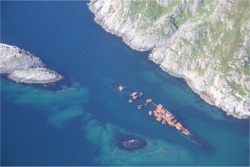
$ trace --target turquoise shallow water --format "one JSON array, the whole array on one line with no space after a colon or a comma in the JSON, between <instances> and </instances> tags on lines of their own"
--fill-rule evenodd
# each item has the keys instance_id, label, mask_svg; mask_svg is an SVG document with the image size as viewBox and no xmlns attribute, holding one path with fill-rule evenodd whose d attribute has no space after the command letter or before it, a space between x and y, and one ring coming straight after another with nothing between
<instances>
[{"instance_id":1,"label":"turquoise shallow water","mask_svg":"<svg viewBox=\"0 0 250 167\"><path fill-rule=\"evenodd\" d=\"M86 2L1 2L2 16L1 42L20 47L27 50L41 58L46 63L48 67L57 71L69 79L74 84L62 91L51 91L28 85L18 85L1 77L1 165L227 165L249 165L249 120L237 120L224 114L221 110L205 103L195 94L188 87L183 80L172 77L163 72L154 64L147 59L148 53L141 53L132 50L118 38L107 33L93 21L93 15L88 9ZM137 111L136 106L130 105L109 83L110 79L119 82L133 89L140 90L168 108L187 127L207 141L213 150L206 150L196 145L177 133L174 129L159 124L145 113ZM130 153L118 150L114 143L114 137L117 131L135 134L145 139L149 144L144 150L140 150Z\"/></svg>"}]
</instances>

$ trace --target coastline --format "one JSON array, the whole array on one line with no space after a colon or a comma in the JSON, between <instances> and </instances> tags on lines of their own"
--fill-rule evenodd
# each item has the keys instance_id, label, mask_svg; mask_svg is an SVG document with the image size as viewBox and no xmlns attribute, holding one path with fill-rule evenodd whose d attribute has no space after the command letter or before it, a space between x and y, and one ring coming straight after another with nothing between
<instances>
[{"instance_id":1,"label":"coastline","mask_svg":"<svg viewBox=\"0 0 250 167\"><path fill-rule=\"evenodd\" d=\"M6 75L8 79L9 79L17 83L34 84L47 84L59 81L60 80L64 79L64 77L56 72L47 68L45 68L45 65L40 59L29 52L19 48L15 46L0 43L1 55L0 71L0 75Z\"/></svg>"},{"instance_id":2,"label":"coastline","mask_svg":"<svg viewBox=\"0 0 250 167\"><path fill-rule=\"evenodd\" d=\"M17 83L32 84L48 84L56 82L61 80L65 78L61 76L60 75L56 78L55 79L43 80L39 81L37 80L26 80L22 78L18 78L12 77L9 75L6 77L12 81L16 82Z\"/></svg>"},{"instance_id":3,"label":"coastline","mask_svg":"<svg viewBox=\"0 0 250 167\"><path fill-rule=\"evenodd\" d=\"M212 100L206 96L205 97L203 92L202 94L199 90L196 90L194 86L190 83L192 82L184 76L180 76L175 74L170 71L165 70L164 68L160 67L163 71L174 77L184 79L184 80L191 90L195 93L202 99L207 103L210 105L218 107L219 106L216 106ZM236 114L229 114L229 113L225 111L225 113L229 116L233 116L234 118L241 119L250 119L247 117L241 117ZM155 63L154 61L150 59L152 61ZM224 110L221 108L220 108L220 109Z\"/></svg>"},{"instance_id":4,"label":"coastline","mask_svg":"<svg viewBox=\"0 0 250 167\"><path fill-rule=\"evenodd\" d=\"M208 105L195 93L188 86L183 78L173 77L164 71L156 64L147 58L151 51L141 52L134 51L118 37L106 32L94 21L94 14L88 10L87 1L69 2L8 2L4 1L2 11L2 42L17 46L30 52L41 59L47 68L55 71L65 78L55 83L45 84L33 84L17 83L7 78L6 74L0 75L2 102L2 159L2 165L39 165L108 166L145 166L149 165L156 166L213 166L220 165L227 166L234 165L249 166L249 119L238 119L232 116L228 116L225 112L215 106ZM142 92L145 98L150 96L157 104L161 103L183 124L209 145L208 149L199 146L171 127L155 120L154 116L148 116L149 106L143 106L142 110L138 110L138 103L144 104L144 98L139 101L130 104L127 98L112 85L113 82L124 85L130 91L136 90ZM148 145L144 148L129 152L120 150L116 143L120 135L133 135L146 141Z\"/></svg>"},{"instance_id":5,"label":"coastline","mask_svg":"<svg viewBox=\"0 0 250 167\"><path fill-rule=\"evenodd\" d=\"M110 12L110 9L108 10L107 6L109 2L103 5L102 2L98 3L97 1L91 1L88 5L91 12L94 13L95 17L94 19L97 24L101 26L104 30L121 38L123 42L131 48L138 51L152 51L149 55L149 59L160 66L161 69L174 77L183 78L189 87L207 103L211 105L216 106L226 112L226 114L234 117L240 119L246 119L250 117L250 112L248 108L249 104L247 96L243 101L237 101L237 97L229 91L227 89L225 86L226 81L224 79L218 83L218 81L213 80L213 84L224 85L221 89L214 87L212 84L210 87L201 85L206 81L199 76L198 77L199 81L195 84L193 80L190 80L192 74L188 73L183 70L190 67L185 67L179 71L175 69L180 67L171 67L168 69L161 64L164 60L160 54L159 57L155 56L157 53L164 54L164 48L158 47L158 45L162 45L160 39L152 45L152 43L148 44L145 44L144 37L141 36L141 32L137 30L133 30L132 36L130 32L134 27L134 25L128 28L127 22L123 25L119 25L121 28L117 28L119 20L117 21L119 14L112 14L116 12ZM137 46L133 41L128 39L135 39L135 38L144 40ZM207 76L220 77L216 73L212 72ZM173 39L175 39L177 35L173 33ZM193 77L197 79L197 74L193 74ZM146 47L141 47L144 43ZM179 35L183 32L179 32L177 34ZM160 53L159 48L162 49ZM184 30L188 25L183 28ZM139 33L137 36L136 31ZM169 65L167 62L165 65ZM224 92L222 94L221 90ZM215 76L212 75L215 74Z\"/></svg>"}]
</instances>

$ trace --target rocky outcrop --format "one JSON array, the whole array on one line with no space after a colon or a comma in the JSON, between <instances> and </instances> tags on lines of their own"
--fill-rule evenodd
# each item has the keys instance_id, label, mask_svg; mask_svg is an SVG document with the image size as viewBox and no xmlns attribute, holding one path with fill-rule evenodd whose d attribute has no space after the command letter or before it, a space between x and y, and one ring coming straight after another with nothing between
<instances>
[{"instance_id":1,"label":"rocky outcrop","mask_svg":"<svg viewBox=\"0 0 250 167\"><path fill-rule=\"evenodd\" d=\"M239 1L235 0L229 1L225 0L217 1L203 1L199 0L191 1L186 0L178 1L161 0L149 1L95 0L91 0L89 7L91 11L95 14L95 21L103 27L106 31L119 36L132 48L141 51L152 50L149 58L160 66L165 71L175 76L184 78L190 87L206 101L221 108L229 114L239 118L250 118L250 55L250 12L249 1Z\"/></svg>"},{"instance_id":2,"label":"rocky outcrop","mask_svg":"<svg viewBox=\"0 0 250 167\"><path fill-rule=\"evenodd\" d=\"M127 134L124 135L120 135L116 137L118 138L115 140L117 140L116 144L120 150L129 151L133 151L145 148L147 146L147 142L141 138L137 137L133 135Z\"/></svg>"},{"instance_id":3,"label":"rocky outcrop","mask_svg":"<svg viewBox=\"0 0 250 167\"><path fill-rule=\"evenodd\" d=\"M30 53L17 47L4 44L0 44L0 49L1 53L0 58L1 59L0 64L0 74L7 74L9 79L13 80L13 81L31 84L33 83L40 84L44 84L58 81L62 79L63 79L63 77L55 72L45 68L44 66L45 66L40 59L34 56Z\"/></svg>"},{"instance_id":4,"label":"rocky outcrop","mask_svg":"<svg viewBox=\"0 0 250 167\"><path fill-rule=\"evenodd\" d=\"M8 78L17 82L30 83L49 83L57 81L61 79L61 78L62 77L55 72L47 69L45 68L38 67L34 68L30 68L26 70L16 70L9 75Z\"/></svg>"}]
</instances>

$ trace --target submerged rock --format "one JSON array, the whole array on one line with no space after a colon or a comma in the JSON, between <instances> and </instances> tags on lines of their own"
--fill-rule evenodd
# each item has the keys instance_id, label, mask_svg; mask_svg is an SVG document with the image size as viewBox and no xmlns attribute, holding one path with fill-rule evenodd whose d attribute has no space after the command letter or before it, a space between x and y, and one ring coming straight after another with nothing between
<instances>
[{"instance_id":1,"label":"submerged rock","mask_svg":"<svg viewBox=\"0 0 250 167\"><path fill-rule=\"evenodd\" d=\"M60 80L64 77L60 75L54 71L48 69L43 66L45 66L40 59L31 54L31 53L21 49L17 47L4 44L0 44L0 48L1 52L0 57L1 61L0 62L0 74L7 74L9 79L13 80L13 81L31 84L43 84L55 82Z\"/></svg>"},{"instance_id":2,"label":"submerged rock","mask_svg":"<svg viewBox=\"0 0 250 167\"><path fill-rule=\"evenodd\" d=\"M133 135L120 135L117 139L117 145L120 150L129 151L134 151L136 150L145 148L147 146L147 142L141 138L137 137Z\"/></svg>"}]
</instances>

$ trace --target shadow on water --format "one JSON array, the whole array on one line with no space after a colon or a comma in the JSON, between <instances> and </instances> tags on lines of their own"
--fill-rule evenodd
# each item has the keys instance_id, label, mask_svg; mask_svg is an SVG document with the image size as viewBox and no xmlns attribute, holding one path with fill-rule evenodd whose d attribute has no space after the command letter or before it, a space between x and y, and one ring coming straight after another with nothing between
<instances>
[{"instance_id":1,"label":"shadow on water","mask_svg":"<svg viewBox=\"0 0 250 167\"><path fill-rule=\"evenodd\" d=\"M30 84L22 83L18 83L9 79L8 79L7 75L1 75L0 77L4 79L8 80L12 83L17 84L21 84L26 86L30 86L44 90L53 91L62 91L66 89L71 88L73 85L73 81L67 78L63 78L62 80L56 82L44 84Z\"/></svg>"}]
</instances>

